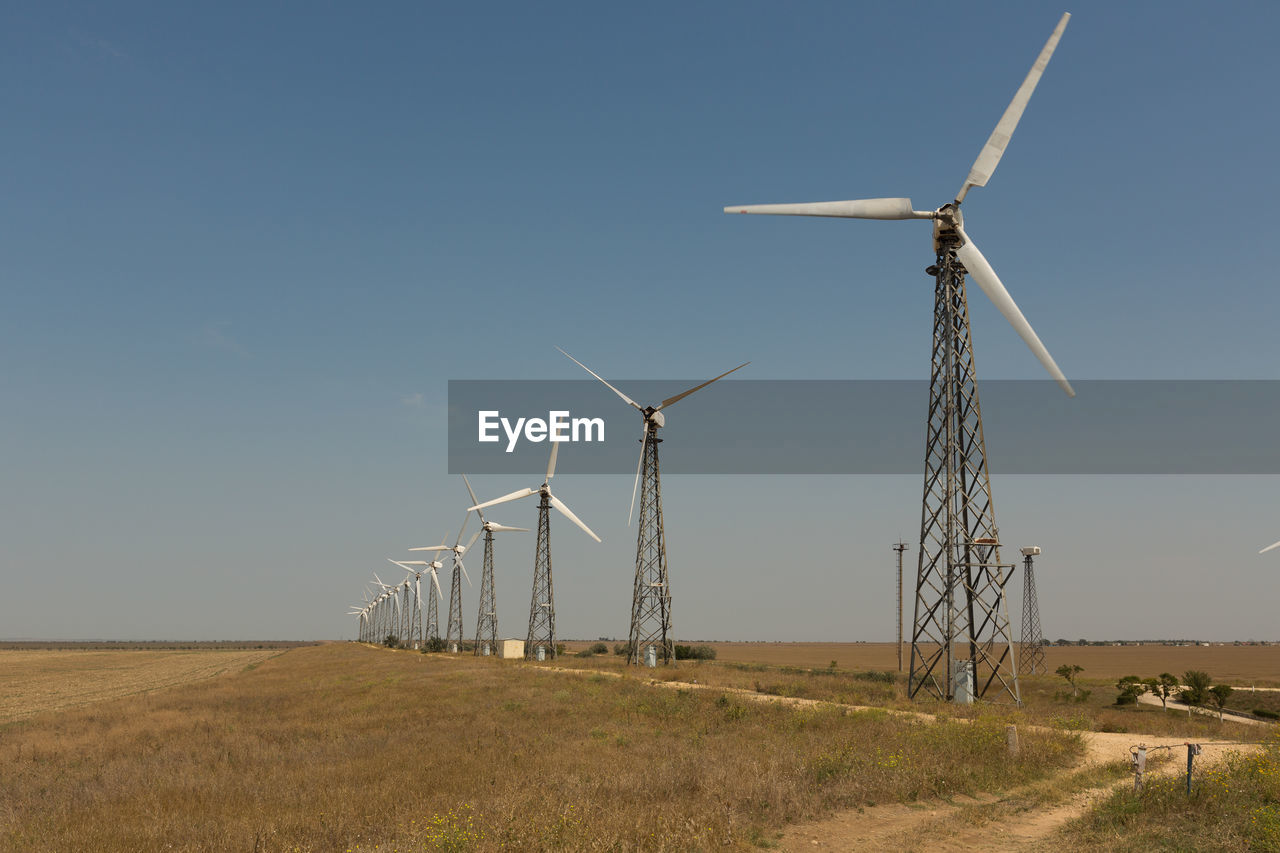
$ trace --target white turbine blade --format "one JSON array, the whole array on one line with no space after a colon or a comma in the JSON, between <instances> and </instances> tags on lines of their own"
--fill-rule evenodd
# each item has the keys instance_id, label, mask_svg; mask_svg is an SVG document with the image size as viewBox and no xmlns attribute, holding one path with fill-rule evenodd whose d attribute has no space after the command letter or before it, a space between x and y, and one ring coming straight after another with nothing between
<instances>
[{"instance_id":1,"label":"white turbine blade","mask_svg":"<svg viewBox=\"0 0 1280 853\"><path fill-rule=\"evenodd\" d=\"M1005 112L982 149L956 198L957 203L962 201L969 188L975 186L985 186L995 170L1048 63L1070 18L1070 13L1064 13Z\"/></svg>"},{"instance_id":2,"label":"white turbine blade","mask_svg":"<svg viewBox=\"0 0 1280 853\"><path fill-rule=\"evenodd\" d=\"M1265 553L1270 551L1280 546L1280 542L1277 542L1269 546L1268 546L1260 551L1259 554Z\"/></svg>"},{"instance_id":3,"label":"white turbine blade","mask_svg":"<svg viewBox=\"0 0 1280 853\"><path fill-rule=\"evenodd\" d=\"M430 546L414 547L406 550L413 551L449 551L453 549L450 546L444 545L438 546Z\"/></svg>"},{"instance_id":4,"label":"white turbine blade","mask_svg":"<svg viewBox=\"0 0 1280 853\"><path fill-rule=\"evenodd\" d=\"M472 582L471 582L463 561L459 558L457 559L457 563L462 572L463 575L467 582L469 587L473 586Z\"/></svg>"},{"instance_id":5,"label":"white turbine blade","mask_svg":"<svg viewBox=\"0 0 1280 853\"><path fill-rule=\"evenodd\" d=\"M462 474L463 479L472 501L472 506L478 506L480 502L478 500L465 474ZM484 518L483 513L478 510L476 510L483 526Z\"/></svg>"},{"instance_id":6,"label":"white turbine blade","mask_svg":"<svg viewBox=\"0 0 1280 853\"><path fill-rule=\"evenodd\" d=\"M471 538L468 543L465 547L466 550L470 550L480 536L482 531L477 531Z\"/></svg>"},{"instance_id":7,"label":"white turbine blade","mask_svg":"<svg viewBox=\"0 0 1280 853\"><path fill-rule=\"evenodd\" d=\"M768 204L727 206L723 207L724 213L741 214L763 214L886 220L931 219L934 215L929 211L913 211L910 198L878 198L854 200L805 203Z\"/></svg>"},{"instance_id":8,"label":"white turbine blade","mask_svg":"<svg viewBox=\"0 0 1280 853\"><path fill-rule=\"evenodd\" d=\"M622 392L601 377L585 365L557 346L556 349L569 358L585 370L604 384L631 406L638 410L643 411L642 407Z\"/></svg>"},{"instance_id":9,"label":"white turbine blade","mask_svg":"<svg viewBox=\"0 0 1280 853\"><path fill-rule=\"evenodd\" d=\"M544 483L547 483L554 476L558 452L559 442L552 442L552 449L549 460L546 476Z\"/></svg>"},{"instance_id":10,"label":"white turbine blade","mask_svg":"<svg viewBox=\"0 0 1280 853\"><path fill-rule=\"evenodd\" d=\"M553 495L549 495L549 499L551 504L566 517L596 541L601 542L600 538L575 515L563 502Z\"/></svg>"},{"instance_id":11,"label":"white turbine blade","mask_svg":"<svg viewBox=\"0 0 1280 853\"><path fill-rule=\"evenodd\" d=\"M398 562L398 565L404 566L421 565L431 565L426 561L417 560L419 561L404 561Z\"/></svg>"},{"instance_id":12,"label":"white turbine blade","mask_svg":"<svg viewBox=\"0 0 1280 853\"><path fill-rule=\"evenodd\" d=\"M539 489L526 488L492 500L479 504L470 508L477 511L484 508L522 498L538 493Z\"/></svg>"},{"instance_id":13,"label":"white turbine blade","mask_svg":"<svg viewBox=\"0 0 1280 853\"><path fill-rule=\"evenodd\" d=\"M432 580L437 590L439 600L443 601L443 596L436 570L434 567L429 571L431 572Z\"/></svg>"},{"instance_id":14,"label":"white turbine blade","mask_svg":"<svg viewBox=\"0 0 1280 853\"><path fill-rule=\"evenodd\" d=\"M379 584L377 585L381 586L384 590L390 587L382 582L375 572L374 575L375 581Z\"/></svg>"},{"instance_id":15,"label":"white turbine blade","mask_svg":"<svg viewBox=\"0 0 1280 853\"><path fill-rule=\"evenodd\" d=\"M470 509L468 509L464 516L464 520L456 538L454 548L456 549L462 538L470 518Z\"/></svg>"},{"instance_id":16,"label":"white turbine blade","mask_svg":"<svg viewBox=\"0 0 1280 853\"><path fill-rule=\"evenodd\" d=\"M647 447L647 440L649 436L649 430L647 422L642 440L642 448L637 467L636 475L633 487L633 492L628 514L627 526L629 527L633 512L642 467Z\"/></svg>"},{"instance_id":17,"label":"white turbine blade","mask_svg":"<svg viewBox=\"0 0 1280 853\"><path fill-rule=\"evenodd\" d=\"M489 529L494 532L529 532L529 529L509 526L498 524L499 523L489 522Z\"/></svg>"},{"instance_id":18,"label":"white turbine blade","mask_svg":"<svg viewBox=\"0 0 1280 853\"><path fill-rule=\"evenodd\" d=\"M1067 379L1007 291L992 267L960 226L956 228L964 242L955 253L968 272L1028 346L1035 356L1069 396L1074 397L1075 393Z\"/></svg>"},{"instance_id":19,"label":"white turbine blade","mask_svg":"<svg viewBox=\"0 0 1280 853\"><path fill-rule=\"evenodd\" d=\"M746 362L714 378L672 397L665 399L655 410L660 410L702 389L735 371L750 364L750 362Z\"/></svg>"},{"instance_id":20,"label":"white turbine blade","mask_svg":"<svg viewBox=\"0 0 1280 853\"><path fill-rule=\"evenodd\" d=\"M420 614L422 613L422 599L420 591L420 575L415 581L416 586L415 591L415 597L417 601Z\"/></svg>"}]
</instances>

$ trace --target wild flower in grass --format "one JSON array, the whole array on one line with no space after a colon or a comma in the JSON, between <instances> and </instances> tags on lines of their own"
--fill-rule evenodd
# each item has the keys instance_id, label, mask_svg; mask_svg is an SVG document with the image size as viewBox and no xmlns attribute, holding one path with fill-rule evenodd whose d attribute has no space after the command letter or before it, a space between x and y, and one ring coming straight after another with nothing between
<instances>
[{"instance_id":1,"label":"wild flower in grass","mask_svg":"<svg viewBox=\"0 0 1280 853\"><path fill-rule=\"evenodd\" d=\"M430 850L444 851L446 853L464 853L475 848L484 837L484 832L475 828L472 807L468 804L464 804L456 810L451 809L444 815L434 815L426 824L424 839Z\"/></svg>"}]
</instances>

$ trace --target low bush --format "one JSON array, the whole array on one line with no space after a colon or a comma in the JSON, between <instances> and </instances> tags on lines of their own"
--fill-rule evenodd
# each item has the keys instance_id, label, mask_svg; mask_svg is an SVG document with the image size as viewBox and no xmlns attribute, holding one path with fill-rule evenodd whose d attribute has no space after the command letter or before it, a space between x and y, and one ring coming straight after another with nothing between
<instances>
[{"instance_id":1,"label":"low bush","mask_svg":"<svg viewBox=\"0 0 1280 853\"><path fill-rule=\"evenodd\" d=\"M708 645L698 645L694 646L677 644L675 647L675 656L677 660L714 660L716 657L716 650Z\"/></svg>"}]
</instances>

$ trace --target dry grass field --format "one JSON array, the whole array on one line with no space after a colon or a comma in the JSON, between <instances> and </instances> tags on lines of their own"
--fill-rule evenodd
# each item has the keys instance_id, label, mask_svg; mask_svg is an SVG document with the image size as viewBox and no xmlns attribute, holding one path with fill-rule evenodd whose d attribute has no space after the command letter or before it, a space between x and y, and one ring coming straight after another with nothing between
<instances>
[{"instance_id":1,"label":"dry grass field","mask_svg":"<svg viewBox=\"0 0 1280 853\"><path fill-rule=\"evenodd\" d=\"M0 650L0 849L20 851L253 850L257 851L600 850L743 849L800 843L785 828L798 823L841 849L853 849L870 822L891 813L907 849L928 849L936 837L920 816L950 810L953 831L984 840L987 825L1027 829L1029 812L1056 807L1058 826L1087 807L1064 805L1085 789L1104 791L1119 778L1125 748L1136 739L1257 740L1258 730L1149 707L1113 708L1115 675L1203 667L1257 679L1272 648L1068 647L1052 651L1093 655L1063 658L1086 667L1088 698L1064 700L1065 681L1053 675L1022 679L1025 708L906 700L892 644L717 644L721 659L654 671L626 667L617 656L574 657L538 665L336 643L293 650ZM1076 829L1072 845L1085 850L1119 825L1154 838L1139 818L1145 801L1119 800ZM1261 837L1231 814L1203 812L1250 845ZM1269 791L1266 774L1246 768L1242 790ZM1023 749L1015 758L1005 749L1005 725L1017 724ZM1096 765L1079 767L1085 742ZM845 831L838 822L865 813Z\"/></svg>"},{"instance_id":2,"label":"dry grass field","mask_svg":"<svg viewBox=\"0 0 1280 853\"><path fill-rule=\"evenodd\" d=\"M20 650L0 649L0 725L44 712L61 710L123 696L153 691L230 672L239 672L281 652L277 650L163 650L151 651L84 649L30 648Z\"/></svg>"},{"instance_id":3,"label":"dry grass field","mask_svg":"<svg viewBox=\"0 0 1280 853\"><path fill-rule=\"evenodd\" d=\"M1001 719L923 721L912 716L756 701L712 689L661 689L636 676L558 672L551 667L337 644L292 650L235 673L24 719L0 728L0 849L24 851L276 850L587 850L746 849L773 842L785 824L864 804L909 801L1016 787L1069 767L1082 751L1078 736L1064 732L1025 732L1018 757L1007 754Z\"/></svg>"}]
</instances>

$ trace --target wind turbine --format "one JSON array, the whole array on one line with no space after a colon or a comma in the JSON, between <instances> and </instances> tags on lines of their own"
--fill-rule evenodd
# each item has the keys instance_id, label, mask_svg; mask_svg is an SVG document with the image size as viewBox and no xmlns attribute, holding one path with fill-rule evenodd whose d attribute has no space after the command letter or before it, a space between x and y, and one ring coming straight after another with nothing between
<instances>
[{"instance_id":1,"label":"wind turbine","mask_svg":"<svg viewBox=\"0 0 1280 853\"><path fill-rule=\"evenodd\" d=\"M466 579L468 586L472 585L461 558L481 534L479 530L464 547L460 543L470 517L469 510L453 546L429 546L410 548L409 551L451 551L453 559L450 602L446 638L446 648L451 652L458 652L463 639L460 572Z\"/></svg>"},{"instance_id":2,"label":"wind turbine","mask_svg":"<svg viewBox=\"0 0 1280 853\"><path fill-rule=\"evenodd\" d=\"M913 698L921 689L945 699L968 698L969 678L980 697L995 682L1020 705L1016 665L1004 591L1008 566L1001 564L986 458L965 290L966 273L979 285L1053 378L1072 397L1073 389L992 268L965 230L960 208L970 188L987 185L1069 20L1064 13L978 157L954 199L933 211L915 211L909 198L883 198L811 203L724 207L726 213L769 214L888 220L931 220L936 261L927 271L935 280L934 330L925 481L909 691Z\"/></svg>"},{"instance_id":3,"label":"wind turbine","mask_svg":"<svg viewBox=\"0 0 1280 853\"><path fill-rule=\"evenodd\" d=\"M424 631L427 635L425 639L429 649L431 642L440 638L437 600L427 596L428 605ZM404 561L398 564L405 566L420 565L429 567L423 571L430 571L438 593L440 593L440 586L437 572L443 569L443 562L439 560L427 561ZM442 540L441 546L434 550L447 550L444 544L447 540L447 534ZM439 600L443 600L442 593Z\"/></svg>"},{"instance_id":4,"label":"wind turbine","mask_svg":"<svg viewBox=\"0 0 1280 853\"><path fill-rule=\"evenodd\" d=\"M375 572L374 576L376 583L383 589L377 600L380 602L379 613L380 619L374 641L380 644L384 643L386 638L393 634L393 608L388 606L388 602L395 602L394 611L398 615L398 601L393 591L395 587L382 582Z\"/></svg>"},{"instance_id":5,"label":"wind turbine","mask_svg":"<svg viewBox=\"0 0 1280 853\"><path fill-rule=\"evenodd\" d=\"M529 625L524 657L540 659L544 656L556 657L555 619L551 560L549 507L553 507L597 542L602 541L562 501L551 493L549 483L554 475L559 443L553 442L545 478L540 487L523 489L484 503L473 505L468 511L479 511L485 508L536 494L540 495L539 514Z\"/></svg>"},{"instance_id":6,"label":"wind turbine","mask_svg":"<svg viewBox=\"0 0 1280 853\"><path fill-rule=\"evenodd\" d=\"M420 581L423 574L430 574L431 578L435 585L439 598L443 600L436 570L443 565L436 561L398 561L388 558L388 560L411 574L414 582L414 597L417 614L416 618L417 626L417 642L413 648L420 648L423 641L423 607L420 586ZM414 630L411 624L409 636L413 636ZM423 566L423 569L415 569L414 566ZM436 611L434 605L431 611L433 615ZM438 636L438 626L435 634ZM432 600L433 606L436 601Z\"/></svg>"},{"instance_id":7,"label":"wind turbine","mask_svg":"<svg viewBox=\"0 0 1280 853\"><path fill-rule=\"evenodd\" d=\"M658 437L658 430L665 425L664 409L750 363L744 363L714 378L667 399L655 406L640 405L558 346L559 351L596 378L642 415L643 423L642 444L628 517L628 525L635 507L636 492L642 482L635 568L628 648L628 663L638 666L651 647L654 651L654 664L659 655L665 665L675 662L670 591L661 499L658 445L664 440Z\"/></svg>"},{"instance_id":8,"label":"wind turbine","mask_svg":"<svg viewBox=\"0 0 1280 853\"><path fill-rule=\"evenodd\" d=\"M477 511L485 537L485 545L479 608L474 649L474 654L478 656L493 654L497 645L496 591L494 577L493 554L493 533L498 532L529 532L528 529L506 526L485 519L482 511L478 507L479 503L469 481L463 473L463 478L473 505L477 505Z\"/></svg>"}]
</instances>

